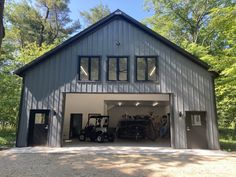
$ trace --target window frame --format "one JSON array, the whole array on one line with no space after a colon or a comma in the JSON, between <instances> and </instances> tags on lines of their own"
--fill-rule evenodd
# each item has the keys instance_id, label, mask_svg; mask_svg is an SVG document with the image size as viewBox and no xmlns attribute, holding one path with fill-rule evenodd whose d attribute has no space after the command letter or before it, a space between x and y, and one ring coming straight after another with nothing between
<instances>
[{"instance_id":1,"label":"window frame","mask_svg":"<svg viewBox=\"0 0 236 177\"><path fill-rule=\"evenodd\" d=\"M136 55L135 58L135 81L138 82L150 82L159 83L159 67L158 56L140 56ZM148 77L148 58L153 58L155 59L156 71L155 70L156 76L156 80L149 80ZM143 80L138 80L138 67L137 69L138 63L138 58L144 58L145 62L145 79Z\"/></svg>"},{"instance_id":2,"label":"window frame","mask_svg":"<svg viewBox=\"0 0 236 177\"><path fill-rule=\"evenodd\" d=\"M78 56L77 74L78 77L77 78L78 81L83 82L96 82L101 81L101 56ZM88 67L89 79L87 80L81 80L80 72L81 58L88 58ZM91 80L91 62L92 64L91 60L94 58L98 58L98 80Z\"/></svg>"},{"instance_id":3,"label":"window frame","mask_svg":"<svg viewBox=\"0 0 236 177\"><path fill-rule=\"evenodd\" d=\"M106 75L107 79L106 80L110 82L128 82L129 80L129 56L107 56L106 66L107 64L106 70L107 68ZM119 76L120 72L119 73L120 58L126 58L127 62L126 64L127 72L127 79L125 80L119 80ZM111 58L115 58L116 60L116 80L109 80L109 59Z\"/></svg>"}]
</instances>

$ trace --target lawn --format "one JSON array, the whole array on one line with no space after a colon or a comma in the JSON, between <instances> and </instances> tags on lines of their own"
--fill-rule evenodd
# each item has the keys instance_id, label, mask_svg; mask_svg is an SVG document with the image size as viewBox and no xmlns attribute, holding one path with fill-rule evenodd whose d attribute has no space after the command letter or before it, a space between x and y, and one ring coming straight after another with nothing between
<instances>
[{"instance_id":1,"label":"lawn","mask_svg":"<svg viewBox=\"0 0 236 177\"><path fill-rule=\"evenodd\" d=\"M10 128L0 129L0 149L2 148L13 147L15 146L15 142L16 132L15 128L9 127Z\"/></svg>"},{"instance_id":2,"label":"lawn","mask_svg":"<svg viewBox=\"0 0 236 177\"><path fill-rule=\"evenodd\" d=\"M232 128L219 128L220 140L221 149L223 150L230 151L236 151L236 131Z\"/></svg>"}]
</instances>

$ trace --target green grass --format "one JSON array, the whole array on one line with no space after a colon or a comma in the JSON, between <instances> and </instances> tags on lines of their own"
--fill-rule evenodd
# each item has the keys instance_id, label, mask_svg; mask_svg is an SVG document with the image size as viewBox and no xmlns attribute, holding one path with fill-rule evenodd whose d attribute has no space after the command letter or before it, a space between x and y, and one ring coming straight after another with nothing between
<instances>
[{"instance_id":1,"label":"green grass","mask_svg":"<svg viewBox=\"0 0 236 177\"><path fill-rule=\"evenodd\" d=\"M220 140L221 149L227 151L236 151L236 131L232 128L219 128Z\"/></svg>"},{"instance_id":2,"label":"green grass","mask_svg":"<svg viewBox=\"0 0 236 177\"><path fill-rule=\"evenodd\" d=\"M4 148L13 147L15 146L16 132L15 128L8 128L4 129L0 129L0 148Z\"/></svg>"}]
</instances>

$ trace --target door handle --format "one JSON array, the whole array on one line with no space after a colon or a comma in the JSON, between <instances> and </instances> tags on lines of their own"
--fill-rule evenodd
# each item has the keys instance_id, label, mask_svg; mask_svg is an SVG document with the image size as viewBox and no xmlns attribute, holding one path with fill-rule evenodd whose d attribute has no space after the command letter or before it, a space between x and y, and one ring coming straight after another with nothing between
<instances>
[{"instance_id":1,"label":"door handle","mask_svg":"<svg viewBox=\"0 0 236 177\"><path fill-rule=\"evenodd\" d=\"M191 130L188 126L187 129L187 131L190 131Z\"/></svg>"}]
</instances>

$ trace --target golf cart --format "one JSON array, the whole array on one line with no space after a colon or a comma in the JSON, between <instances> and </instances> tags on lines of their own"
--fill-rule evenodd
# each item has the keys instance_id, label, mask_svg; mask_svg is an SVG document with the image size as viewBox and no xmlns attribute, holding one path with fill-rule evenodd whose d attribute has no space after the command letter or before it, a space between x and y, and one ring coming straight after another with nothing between
<instances>
[{"instance_id":1,"label":"golf cart","mask_svg":"<svg viewBox=\"0 0 236 177\"><path fill-rule=\"evenodd\" d=\"M100 143L104 142L105 141L113 142L114 140L114 134L108 131L109 121L109 116L100 115L96 114L89 114L88 119L88 121L84 129L81 130L79 136L79 140L81 141L85 141L89 138L92 142L96 141Z\"/></svg>"}]
</instances>

